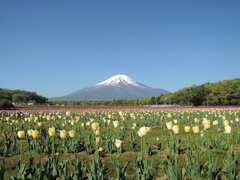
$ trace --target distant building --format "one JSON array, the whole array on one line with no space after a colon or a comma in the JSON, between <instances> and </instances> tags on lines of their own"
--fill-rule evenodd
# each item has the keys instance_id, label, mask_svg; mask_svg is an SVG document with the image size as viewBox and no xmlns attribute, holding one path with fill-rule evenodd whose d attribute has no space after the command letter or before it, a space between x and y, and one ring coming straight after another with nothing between
<instances>
[{"instance_id":1,"label":"distant building","mask_svg":"<svg viewBox=\"0 0 240 180\"><path fill-rule=\"evenodd\" d=\"M28 105L32 105L36 104L36 101L35 100L31 100L27 102Z\"/></svg>"}]
</instances>

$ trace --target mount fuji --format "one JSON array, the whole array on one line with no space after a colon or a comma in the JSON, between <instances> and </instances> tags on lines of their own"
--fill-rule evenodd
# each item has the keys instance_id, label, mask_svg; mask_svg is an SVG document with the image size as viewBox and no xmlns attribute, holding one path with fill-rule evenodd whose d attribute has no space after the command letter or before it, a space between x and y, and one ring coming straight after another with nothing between
<instances>
[{"instance_id":1,"label":"mount fuji","mask_svg":"<svg viewBox=\"0 0 240 180\"><path fill-rule=\"evenodd\" d=\"M162 94L169 94L170 92L166 90L157 88L153 88L140 83L125 75L115 75L110 78L93 86L81 89L77 91L67 95L59 97L50 98L49 100L56 101L64 100L71 101L77 100L82 101L92 101L111 100L115 99L116 100L137 99L148 98L148 97L159 96Z\"/></svg>"}]
</instances>

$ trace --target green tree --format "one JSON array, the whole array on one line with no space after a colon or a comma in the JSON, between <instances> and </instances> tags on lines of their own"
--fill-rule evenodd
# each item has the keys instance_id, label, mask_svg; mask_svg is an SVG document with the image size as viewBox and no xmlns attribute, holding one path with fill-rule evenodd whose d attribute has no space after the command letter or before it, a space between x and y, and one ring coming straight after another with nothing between
<instances>
[{"instance_id":1,"label":"green tree","mask_svg":"<svg viewBox=\"0 0 240 180\"><path fill-rule=\"evenodd\" d=\"M211 101L210 99L211 104L220 105L235 105L239 103L239 96L240 92L239 89L240 83L240 79L238 78L239 79L227 80L221 81L217 83L215 83L212 89L211 96Z\"/></svg>"},{"instance_id":2,"label":"green tree","mask_svg":"<svg viewBox=\"0 0 240 180\"><path fill-rule=\"evenodd\" d=\"M151 97L150 102L150 104L155 104L155 97Z\"/></svg>"},{"instance_id":3,"label":"green tree","mask_svg":"<svg viewBox=\"0 0 240 180\"><path fill-rule=\"evenodd\" d=\"M3 100L0 100L0 109L9 109L14 107L12 103L11 102L11 101L5 99L1 99Z\"/></svg>"},{"instance_id":4,"label":"green tree","mask_svg":"<svg viewBox=\"0 0 240 180\"><path fill-rule=\"evenodd\" d=\"M12 97L12 101L16 103L19 102L26 102L30 100L30 96L29 95L19 94L14 94Z\"/></svg>"}]
</instances>

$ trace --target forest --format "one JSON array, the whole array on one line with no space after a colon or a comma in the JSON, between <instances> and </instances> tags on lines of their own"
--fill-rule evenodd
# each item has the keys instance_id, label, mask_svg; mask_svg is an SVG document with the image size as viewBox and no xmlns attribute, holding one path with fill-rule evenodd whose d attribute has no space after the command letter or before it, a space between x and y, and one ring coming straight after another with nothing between
<instances>
[{"instance_id":1,"label":"forest","mask_svg":"<svg viewBox=\"0 0 240 180\"><path fill-rule=\"evenodd\" d=\"M239 105L240 103L240 78L235 78L237 79L226 80L220 81L216 83L206 83L201 85L188 87L189 88L184 88L175 92L171 94L166 95L162 97L162 101L165 103L184 105L191 105L198 106L203 105L208 106L212 106Z\"/></svg>"},{"instance_id":2,"label":"forest","mask_svg":"<svg viewBox=\"0 0 240 180\"><path fill-rule=\"evenodd\" d=\"M42 104L47 102L48 100L47 98L39 95L35 92L31 92L22 90L12 90L0 88L0 109L3 109L13 107L13 104L11 103L26 103L31 100L35 100L36 102L37 103Z\"/></svg>"}]
</instances>

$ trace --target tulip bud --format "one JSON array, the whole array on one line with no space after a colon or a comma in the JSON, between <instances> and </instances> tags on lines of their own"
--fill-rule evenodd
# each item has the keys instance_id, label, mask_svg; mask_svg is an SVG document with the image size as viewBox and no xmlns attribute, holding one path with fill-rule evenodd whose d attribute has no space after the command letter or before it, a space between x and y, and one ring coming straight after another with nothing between
<instances>
[{"instance_id":1,"label":"tulip bud","mask_svg":"<svg viewBox=\"0 0 240 180\"><path fill-rule=\"evenodd\" d=\"M117 148L120 148L122 144L122 141L117 139L116 138L115 145Z\"/></svg>"},{"instance_id":2,"label":"tulip bud","mask_svg":"<svg viewBox=\"0 0 240 180\"><path fill-rule=\"evenodd\" d=\"M38 130L33 130L32 133L32 137L35 139L39 137L39 133Z\"/></svg>"},{"instance_id":3,"label":"tulip bud","mask_svg":"<svg viewBox=\"0 0 240 180\"><path fill-rule=\"evenodd\" d=\"M75 132L75 130L72 130L68 131L68 133L71 138L75 137L76 130Z\"/></svg>"},{"instance_id":4,"label":"tulip bud","mask_svg":"<svg viewBox=\"0 0 240 180\"><path fill-rule=\"evenodd\" d=\"M99 128L99 124L97 123L92 123L92 125L91 126L93 131L95 131Z\"/></svg>"},{"instance_id":5,"label":"tulip bud","mask_svg":"<svg viewBox=\"0 0 240 180\"><path fill-rule=\"evenodd\" d=\"M223 124L224 126L228 126L229 125L229 121L227 120L223 120Z\"/></svg>"},{"instance_id":6,"label":"tulip bud","mask_svg":"<svg viewBox=\"0 0 240 180\"><path fill-rule=\"evenodd\" d=\"M168 118L171 118L172 116L169 112L167 115Z\"/></svg>"},{"instance_id":7,"label":"tulip bud","mask_svg":"<svg viewBox=\"0 0 240 180\"><path fill-rule=\"evenodd\" d=\"M48 132L50 136L55 136L55 132L56 134L55 129L54 127L50 128L49 128Z\"/></svg>"},{"instance_id":8,"label":"tulip bud","mask_svg":"<svg viewBox=\"0 0 240 180\"><path fill-rule=\"evenodd\" d=\"M230 134L231 132L231 126L225 126L225 132L226 134Z\"/></svg>"},{"instance_id":9,"label":"tulip bud","mask_svg":"<svg viewBox=\"0 0 240 180\"><path fill-rule=\"evenodd\" d=\"M113 125L115 129L116 128L119 126L119 122L117 121L113 121Z\"/></svg>"},{"instance_id":10,"label":"tulip bud","mask_svg":"<svg viewBox=\"0 0 240 180\"><path fill-rule=\"evenodd\" d=\"M25 132L23 131L18 131L18 133L17 134L20 139L24 138L25 134Z\"/></svg>"},{"instance_id":11,"label":"tulip bud","mask_svg":"<svg viewBox=\"0 0 240 180\"><path fill-rule=\"evenodd\" d=\"M146 127L141 127L138 131L139 138L140 137L142 137L146 135L148 130L147 129Z\"/></svg>"},{"instance_id":12,"label":"tulip bud","mask_svg":"<svg viewBox=\"0 0 240 180\"><path fill-rule=\"evenodd\" d=\"M210 129L210 122L211 124L210 120L204 119L202 122L202 123L204 127L204 129Z\"/></svg>"},{"instance_id":13,"label":"tulip bud","mask_svg":"<svg viewBox=\"0 0 240 180\"><path fill-rule=\"evenodd\" d=\"M191 130L190 126L185 126L184 129L186 133L190 132L190 128Z\"/></svg>"},{"instance_id":14,"label":"tulip bud","mask_svg":"<svg viewBox=\"0 0 240 180\"><path fill-rule=\"evenodd\" d=\"M96 143L99 143L100 141L100 137L96 137Z\"/></svg>"},{"instance_id":15,"label":"tulip bud","mask_svg":"<svg viewBox=\"0 0 240 180\"><path fill-rule=\"evenodd\" d=\"M199 133L199 127L197 126L193 126L192 128L194 133L197 133L195 134Z\"/></svg>"},{"instance_id":16,"label":"tulip bud","mask_svg":"<svg viewBox=\"0 0 240 180\"><path fill-rule=\"evenodd\" d=\"M42 122L38 122L38 125L39 127L42 126Z\"/></svg>"},{"instance_id":17,"label":"tulip bud","mask_svg":"<svg viewBox=\"0 0 240 180\"><path fill-rule=\"evenodd\" d=\"M169 130L171 130L173 125L172 122L167 122L166 125Z\"/></svg>"},{"instance_id":18,"label":"tulip bud","mask_svg":"<svg viewBox=\"0 0 240 180\"><path fill-rule=\"evenodd\" d=\"M179 134L179 126L177 125L173 125L172 129L175 134Z\"/></svg>"},{"instance_id":19,"label":"tulip bud","mask_svg":"<svg viewBox=\"0 0 240 180\"><path fill-rule=\"evenodd\" d=\"M27 132L28 136L32 136L32 131L34 130L31 129L29 130L27 130Z\"/></svg>"},{"instance_id":20,"label":"tulip bud","mask_svg":"<svg viewBox=\"0 0 240 180\"><path fill-rule=\"evenodd\" d=\"M62 139L66 138L67 133L66 130L62 130L61 132L60 130L60 136Z\"/></svg>"}]
</instances>

